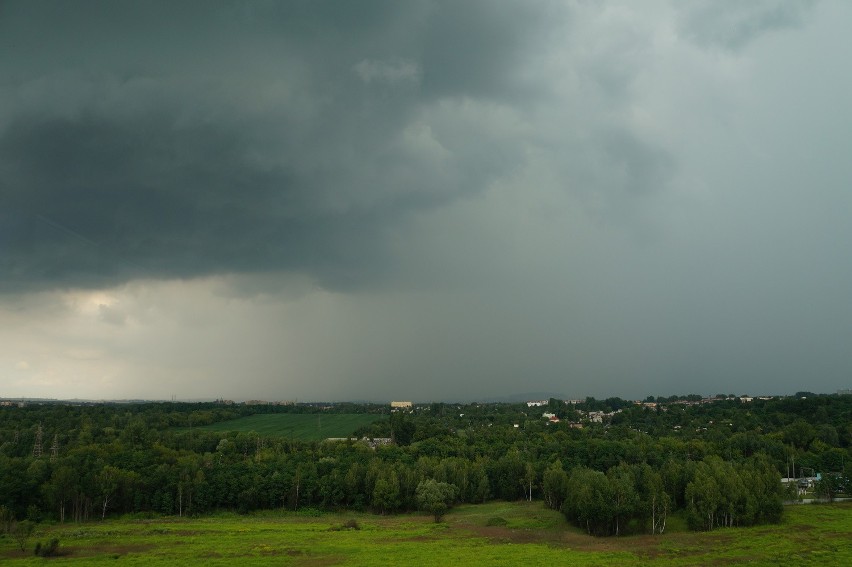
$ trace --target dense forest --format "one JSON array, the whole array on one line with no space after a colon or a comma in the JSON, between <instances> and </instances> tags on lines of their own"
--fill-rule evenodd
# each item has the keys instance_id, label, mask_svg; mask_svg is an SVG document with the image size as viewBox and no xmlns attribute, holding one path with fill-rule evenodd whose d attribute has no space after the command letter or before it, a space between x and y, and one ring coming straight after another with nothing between
<instances>
[{"instance_id":1,"label":"dense forest","mask_svg":"<svg viewBox=\"0 0 852 567\"><path fill-rule=\"evenodd\" d=\"M0 523L8 527L16 520L78 522L124 514L198 515L225 509L246 512L259 509L320 510L370 510L382 515L418 509L418 487L449 486L453 502L477 503L493 499L539 499L591 534L662 533L670 513L682 513L691 529L702 530L778 521L782 514L782 499L795 498L795 488L784 489L781 476L820 476L816 492L831 498L847 489L852 471L852 396L807 394L781 398L744 400L722 396L702 402L698 396L648 399L642 404L616 398L568 402L552 399L534 408L524 404L427 404L396 412L384 405L344 404L260 406L205 403L74 404L68 403L31 403L0 407ZM253 414L272 412L381 414L382 419L354 433L355 438L389 438L392 442L372 446L356 440L300 442L274 436L203 431L197 427Z\"/></svg>"}]
</instances>

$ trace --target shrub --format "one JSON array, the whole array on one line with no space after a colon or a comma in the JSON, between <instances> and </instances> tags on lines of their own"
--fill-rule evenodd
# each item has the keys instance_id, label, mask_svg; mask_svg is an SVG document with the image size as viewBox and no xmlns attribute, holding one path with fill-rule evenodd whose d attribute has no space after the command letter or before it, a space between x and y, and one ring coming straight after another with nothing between
<instances>
[{"instance_id":1,"label":"shrub","mask_svg":"<svg viewBox=\"0 0 852 567\"><path fill-rule=\"evenodd\" d=\"M16 523L12 531L14 537L18 544L21 551L25 551L27 542L35 529L35 524L27 519Z\"/></svg>"},{"instance_id":2,"label":"shrub","mask_svg":"<svg viewBox=\"0 0 852 567\"><path fill-rule=\"evenodd\" d=\"M355 530L360 530L360 526L356 519L349 519L342 524L338 526L331 526L330 531Z\"/></svg>"},{"instance_id":3,"label":"shrub","mask_svg":"<svg viewBox=\"0 0 852 567\"><path fill-rule=\"evenodd\" d=\"M35 555L42 557L58 557L62 554L59 548L59 540L56 538L52 538L48 544L44 545L40 542L37 543L35 547Z\"/></svg>"}]
</instances>

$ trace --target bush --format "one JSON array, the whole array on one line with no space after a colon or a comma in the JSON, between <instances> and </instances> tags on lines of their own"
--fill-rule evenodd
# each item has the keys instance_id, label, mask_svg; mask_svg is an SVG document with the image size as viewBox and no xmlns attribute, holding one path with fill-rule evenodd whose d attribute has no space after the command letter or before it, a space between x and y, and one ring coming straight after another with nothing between
<instances>
[{"instance_id":1,"label":"bush","mask_svg":"<svg viewBox=\"0 0 852 567\"><path fill-rule=\"evenodd\" d=\"M29 520L24 520L16 523L12 531L13 536L17 542L21 551L25 551L27 543L35 528L35 524Z\"/></svg>"},{"instance_id":2,"label":"bush","mask_svg":"<svg viewBox=\"0 0 852 567\"><path fill-rule=\"evenodd\" d=\"M342 524L338 526L331 526L330 531L355 530L360 530L360 526L356 519L349 519Z\"/></svg>"},{"instance_id":3,"label":"bush","mask_svg":"<svg viewBox=\"0 0 852 567\"><path fill-rule=\"evenodd\" d=\"M491 517L486 521L486 526L504 526L508 525L507 520L501 517Z\"/></svg>"},{"instance_id":4,"label":"bush","mask_svg":"<svg viewBox=\"0 0 852 567\"><path fill-rule=\"evenodd\" d=\"M48 544L44 545L40 542L37 543L35 547L35 555L42 557L58 557L62 554L59 548L59 540L56 538L52 538Z\"/></svg>"}]
</instances>

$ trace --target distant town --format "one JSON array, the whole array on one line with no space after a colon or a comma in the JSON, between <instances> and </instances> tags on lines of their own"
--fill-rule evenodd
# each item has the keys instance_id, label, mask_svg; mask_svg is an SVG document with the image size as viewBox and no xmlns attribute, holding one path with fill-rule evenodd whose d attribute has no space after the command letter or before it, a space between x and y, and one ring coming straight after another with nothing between
<instances>
[{"instance_id":1,"label":"distant town","mask_svg":"<svg viewBox=\"0 0 852 567\"><path fill-rule=\"evenodd\" d=\"M0 407L22 406L28 404L52 403L77 404L124 404L157 403L168 401L186 403L213 403L229 406L233 405L254 406L292 406L296 405L333 407L335 404L348 403L381 404L375 401L351 402L312 401L300 402L296 399L278 400L255 399L235 400L221 398L209 399L178 399L173 396L170 400L154 399L72 399L16 397L0 397ZM724 394L702 396L697 394L679 396L675 395L663 398L650 396L643 400L633 400L634 404L650 408L665 407L670 404L685 405L697 405L725 401L739 401L745 403L751 402L756 399L761 400L796 398L827 394L817 394L810 392L799 392L791 395L761 395L757 396ZM524 400L518 399L513 402L504 399L499 402L485 400L479 403L526 403L528 407L547 406L551 399L535 400ZM392 409L412 409L416 407L412 401L388 401ZM595 398L567 399L559 400L568 405L575 405L584 403ZM852 395L852 389L838 389L835 395ZM444 401L440 403L473 403Z\"/></svg>"}]
</instances>

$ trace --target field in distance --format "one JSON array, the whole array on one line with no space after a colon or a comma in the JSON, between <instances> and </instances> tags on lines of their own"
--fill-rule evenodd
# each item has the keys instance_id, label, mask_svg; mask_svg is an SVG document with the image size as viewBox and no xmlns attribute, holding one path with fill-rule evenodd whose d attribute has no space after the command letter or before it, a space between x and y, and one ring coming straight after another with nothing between
<instances>
[{"instance_id":1,"label":"field in distance","mask_svg":"<svg viewBox=\"0 0 852 567\"><path fill-rule=\"evenodd\" d=\"M747 564L754 565L852 565L852 504L790 506L785 509L785 520L778 525L720 529L702 533L679 531L658 535L594 538L568 525L560 513L546 509L541 502L493 503L455 507L439 525L426 515L380 516L354 513L324 514L313 517L281 511L244 516L233 514L202 518L123 519L81 524L42 525L30 539L24 552L11 537L0 535L0 563L4 565L45 565L44 560L33 555L34 544L58 538L61 564L100 564L113 559L140 565L202 565L206 567L238 565L324 565L391 566L415 564L422 567L453 564L462 565L682 566Z\"/></svg>"},{"instance_id":2,"label":"field in distance","mask_svg":"<svg viewBox=\"0 0 852 567\"><path fill-rule=\"evenodd\" d=\"M192 428L196 430L224 432L255 432L264 436L274 436L303 441L315 441L330 438L348 437L359 428L379 420L386 416L371 414L294 414L281 413L277 414L257 414L245 417ZM184 432L187 428L181 428Z\"/></svg>"}]
</instances>

